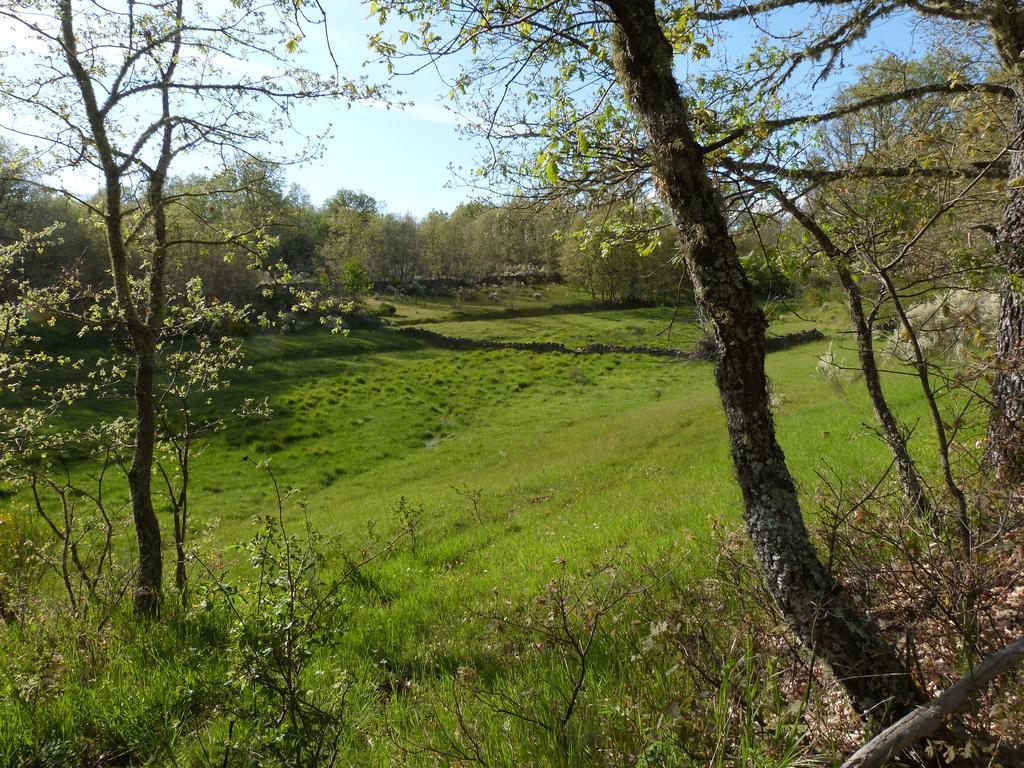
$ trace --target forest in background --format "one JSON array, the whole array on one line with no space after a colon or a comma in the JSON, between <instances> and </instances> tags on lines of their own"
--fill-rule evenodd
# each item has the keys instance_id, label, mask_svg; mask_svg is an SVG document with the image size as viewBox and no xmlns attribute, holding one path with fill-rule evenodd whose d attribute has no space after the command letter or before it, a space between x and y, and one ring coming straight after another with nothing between
<instances>
[{"instance_id":1,"label":"forest in background","mask_svg":"<svg viewBox=\"0 0 1024 768\"><path fill-rule=\"evenodd\" d=\"M465 203L450 213L434 211L421 219L386 212L384 203L358 191L342 190L321 205L314 205L300 187L286 187L280 166L242 161L212 179L189 178L169 184L171 194L202 199L203 205L179 205L168 225L180 242L169 277L177 291L198 276L209 296L240 305L260 303L277 266L289 270L289 280L339 298L357 299L367 294L417 289L416 281L440 282L431 290L452 293L459 285L465 288L500 282L536 283L565 280L588 291L596 301L675 301L680 291L680 269L669 266L675 245L669 230L652 243L625 240L602 250L603 235L609 225L626 226L619 219L641 221L658 215L653 203L635 210L588 212L519 200L500 205L484 202ZM64 274L75 274L85 284L98 287L109 283L103 232L91 223L87 208L60 195L41 190L38 181L8 182L2 192L2 236L6 242L17 242L22 230L36 231L59 223L61 228L42 253L20 265L21 273L35 287L54 283ZM264 254L253 244L262 237L273 241ZM225 241L223 232L235 233Z\"/></svg>"}]
</instances>

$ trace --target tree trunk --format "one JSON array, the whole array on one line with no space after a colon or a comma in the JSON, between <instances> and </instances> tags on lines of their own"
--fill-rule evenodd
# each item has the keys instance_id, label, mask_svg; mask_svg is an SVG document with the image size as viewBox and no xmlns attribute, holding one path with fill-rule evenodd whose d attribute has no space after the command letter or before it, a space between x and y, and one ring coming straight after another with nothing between
<instances>
[{"instance_id":1,"label":"tree trunk","mask_svg":"<svg viewBox=\"0 0 1024 768\"><path fill-rule=\"evenodd\" d=\"M996 255L1008 274L1001 287L1000 308L996 340L996 367L992 388L992 406L988 431L987 464L1002 479L1015 484L1024 480L1024 344L1024 215L1024 154L1020 148L1024 137L1024 84L1018 84L1015 102L1009 181L1006 202L996 236Z\"/></svg>"},{"instance_id":2,"label":"tree trunk","mask_svg":"<svg viewBox=\"0 0 1024 768\"><path fill-rule=\"evenodd\" d=\"M931 384L929 364L921 345L918 332L914 327L906 311L903 299L892 280L888 270L872 260L871 264L889 296L893 309L913 353L912 364L915 370L932 419L944 484L949 494L957 503L957 518L965 562L969 562L973 556L974 542L974 532L971 524L969 506L966 495L954 476L951 455L950 442L935 391Z\"/></svg>"},{"instance_id":3,"label":"tree trunk","mask_svg":"<svg viewBox=\"0 0 1024 768\"><path fill-rule=\"evenodd\" d=\"M847 299L852 326L857 343L859 360L869 398L884 438L890 449L904 493L914 512L920 517L928 517L931 510L921 479L909 451L903 429L892 412L885 397L873 347L872 329L864 313L862 293L847 264L847 254L843 252L813 218L777 188L770 191L783 208L792 215L814 238L836 271Z\"/></svg>"},{"instance_id":4,"label":"tree trunk","mask_svg":"<svg viewBox=\"0 0 1024 768\"><path fill-rule=\"evenodd\" d=\"M179 461L179 467L181 474L181 489L174 502L174 538L176 558L175 563L175 584L183 603L187 600L186 542L188 531L188 492L189 488L191 427L188 422L187 405L182 408L186 413L186 423L184 439L184 445L178 449Z\"/></svg>"},{"instance_id":5,"label":"tree trunk","mask_svg":"<svg viewBox=\"0 0 1024 768\"><path fill-rule=\"evenodd\" d=\"M149 333L139 332L135 335L136 365L135 391L136 419L135 446L128 479L133 515L139 550L138 574L135 595L135 606L138 613L155 616L159 609L162 580L162 559L160 531L152 500L151 487L156 429L156 416L154 396L155 346Z\"/></svg>"},{"instance_id":6,"label":"tree trunk","mask_svg":"<svg viewBox=\"0 0 1024 768\"><path fill-rule=\"evenodd\" d=\"M796 491L775 435L764 368L765 319L739 261L718 194L708 176L701 148L691 132L686 106L672 72L673 52L658 22L654 0L604 0L614 15L613 62L627 99L648 136L653 176L674 217L697 298L713 324L719 348L715 375L727 421L732 456L745 503L745 521L767 585L784 617L808 649L826 661L860 713L887 720L904 713L922 697L907 671L870 618L850 607L838 583L819 560L800 512Z\"/></svg>"},{"instance_id":7,"label":"tree trunk","mask_svg":"<svg viewBox=\"0 0 1024 768\"><path fill-rule=\"evenodd\" d=\"M857 340L859 359L869 397L883 436L890 449L904 493L916 515L923 518L930 516L930 509L919 474L908 449L904 431L889 407L883 391L873 347L872 332L864 313L861 293L847 266L840 261L835 267L846 296L854 333Z\"/></svg>"}]
</instances>

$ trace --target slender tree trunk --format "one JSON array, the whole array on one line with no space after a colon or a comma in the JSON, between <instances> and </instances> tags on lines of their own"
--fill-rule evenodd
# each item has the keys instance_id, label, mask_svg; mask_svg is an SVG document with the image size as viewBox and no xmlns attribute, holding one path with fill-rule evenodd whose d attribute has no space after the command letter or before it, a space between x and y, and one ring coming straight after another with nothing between
<instances>
[{"instance_id":1,"label":"slender tree trunk","mask_svg":"<svg viewBox=\"0 0 1024 768\"><path fill-rule=\"evenodd\" d=\"M904 431L891 410L885 397L873 347L872 332L864 313L862 297L859 287L845 263L839 262L835 266L842 287L846 296L852 324L858 347L858 357L869 397L883 436L890 449L904 494L917 516L924 518L930 516L931 511L920 476L909 452Z\"/></svg>"},{"instance_id":2,"label":"slender tree trunk","mask_svg":"<svg viewBox=\"0 0 1024 768\"><path fill-rule=\"evenodd\" d=\"M869 398L884 438L891 451L903 491L914 512L920 517L929 517L931 510L921 479L908 448L904 431L889 406L884 394L873 346L872 330L864 311L861 291L847 264L847 257L815 220L778 189L773 187L770 191L783 208L796 218L814 238L835 269L846 297L852 326L857 343L859 360Z\"/></svg>"},{"instance_id":3,"label":"slender tree trunk","mask_svg":"<svg viewBox=\"0 0 1024 768\"><path fill-rule=\"evenodd\" d=\"M950 442L935 392L931 384L928 361L921 346L918 334L906 312L903 301L887 270L876 263L872 262L879 278L888 293L897 317L909 341L913 356L912 364L918 376L922 391L928 405L936 435L936 441L944 483L948 492L957 503L957 518L965 561L969 561L974 553L973 532L966 495L954 477L951 456Z\"/></svg>"},{"instance_id":4,"label":"slender tree trunk","mask_svg":"<svg viewBox=\"0 0 1024 768\"><path fill-rule=\"evenodd\" d=\"M186 600L187 576L186 565L187 561L183 542L177 539L176 545L175 580L176 587L183 602Z\"/></svg>"},{"instance_id":5,"label":"slender tree trunk","mask_svg":"<svg viewBox=\"0 0 1024 768\"><path fill-rule=\"evenodd\" d=\"M59 0L57 7L61 24L61 41L66 61L77 85L88 119L93 141L104 175L105 225L112 280L117 302L133 344L136 367L135 390L136 418L135 450L128 476L129 489L139 549L139 565L134 603L138 612L151 615L158 612L162 577L162 558L159 524L152 504L151 485L156 427L154 391L156 330L160 326L163 298L163 252L156 253L150 280L150 292L156 284L160 294L150 297L149 323L143 320L133 297L129 266L129 254L123 231L122 188L121 180L125 172L111 142L90 73L79 56L74 10L71 0ZM178 43L165 75L161 94L164 117L168 118L169 100L167 86L173 73L180 46L180 26ZM167 120L164 127L159 172L161 185L171 156L169 146L171 123ZM177 19L181 18L182 5L180 0L176 7Z\"/></svg>"},{"instance_id":6,"label":"slender tree trunk","mask_svg":"<svg viewBox=\"0 0 1024 768\"><path fill-rule=\"evenodd\" d=\"M179 459L179 467L181 474L181 488L174 504L174 529L176 558L175 565L175 584L183 603L186 598L187 582L186 559L186 541L188 533L188 495L190 475L190 457L191 429L187 409L187 403L182 409L185 413L186 424L183 445L177 448Z\"/></svg>"},{"instance_id":7,"label":"slender tree trunk","mask_svg":"<svg viewBox=\"0 0 1024 768\"><path fill-rule=\"evenodd\" d=\"M827 662L860 713L888 720L905 711L922 697L896 653L882 638L877 626L866 616L851 607L838 583L818 558L801 515L796 490L775 435L764 368L766 323L736 253L719 196L708 176L702 152L691 131L686 106L672 72L673 52L658 22L654 0L604 0L614 16L613 62L627 99L648 136L652 170L661 195L670 206L699 302L712 322L719 347L715 375L727 421L732 455L745 504L746 524L767 585L784 617L808 649Z\"/></svg>"},{"instance_id":8,"label":"slender tree trunk","mask_svg":"<svg viewBox=\"0 0 1024 768\"><path fill-rule=\"evenodd\" d=\"M135 337L136 357L135 396L136 414L135 444L132 463L128 475L132 509L139 550L139 559L135 603L136 610L142 614L155 615L159 609L162 580L162 561L160 529L152 501L151 487L156 431L156 415L154 395L155 361L155 346L150 334L142 332Z\"/></svg>"},{"instance_id":9,"label":"slender tree trunk","mask_svg":"<svg viewBox=\"0 0 1024 768\"><path fill-rule=\"evenodd\" d=\"M169 88L173 78L181 46L180 27L183 0L177 0L175 13L179 25L171 59L163 72L160 92L163 118L161 149L156 167L150 171L147 194L152 220L153 241L148 280L148 305L143 326L133 334L137 359L136 392L137 419L135 452L129 478L134 516L140 552L138 587L135 602L137 612L154 616L159 610L162 586L162 560L160 528L153 506L151 489L156 439L156 403L154 395L156 363L156 344L164 318L166 303L165 273L167 260L167 225L164 187L172 154L172 130Z\"/></svg>"},{"instance_id":10,"label":"slender tree trunk","mask_svg":"<svg viewBox=\"0 0 1024 768\"><path fill-rule=\"evenodd\" d=\"M1020 148L1024 139L1024 84L1018 84L1015 102L1009 181L1006 202L996 236L996 255L1008 274L1001 287L1000 308L996 339L996 368L992 388L992 405L988 433L987 462L1000 478L1012 483L1024 481L1024 283L1024 163L1024 151Z\"/></svg>"}]
</instances>

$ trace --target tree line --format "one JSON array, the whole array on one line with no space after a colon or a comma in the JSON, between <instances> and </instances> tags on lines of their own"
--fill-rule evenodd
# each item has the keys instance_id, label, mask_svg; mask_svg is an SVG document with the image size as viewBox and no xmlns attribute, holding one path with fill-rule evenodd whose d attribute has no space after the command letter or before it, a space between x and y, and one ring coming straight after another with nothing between
<instances>
[{"instance_id":1,"label":"tree line","mask_svg":"<svg viewBox=\"0 0 1024 768\"><path fill-rule=\"evenodd\" d=\"M604 302L671 301L679 297L681 270L674 264L677 244L655 204L591 211L512 200L501 205L482 201L463 203L450 212L433 211L421 218L387 212L385 204L364 193L343 189L321 204L314 204L302 187L287 184L281 166L241 160L213 176L168 179L166 192L180 203L168 212L167 225L176 243L168 268L168 282L176 292L198 277L207 296L240 305L261 304L262 294L280 273L327 296L352 299L374 292L402 291L423 280L466 286L504 279L536 282L565 280ZM59 231L42 249L21 261L20 274L33 286L56 286L70 274L83 284L98 288L109 285L105 239L88 206L29 181L15 181L0 188L0 243L17 243L23 231L37 231L59 223ZM656 221L654 234L629 230Z\"/></svg>"}]
</instances>

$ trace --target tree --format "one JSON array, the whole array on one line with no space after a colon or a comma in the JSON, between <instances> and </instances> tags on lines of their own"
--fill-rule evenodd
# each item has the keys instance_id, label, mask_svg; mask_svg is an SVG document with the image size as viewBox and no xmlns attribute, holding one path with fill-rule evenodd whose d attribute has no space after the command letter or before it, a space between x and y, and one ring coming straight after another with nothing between
<instances>
[{"instance_id":1,"label":"tree","mask_svg":"<svg viewBox=\"0 0 1024 768\"><path fill-rule=\"evenodd\" d=\"M850 178L788 185L776 179L762 183L783 210L807 231L810 251L821 255L829 271L833 271L846 298L864 382L883 437L890 449L905 497L920 517L930 518L933 508L907 444L908 430L886 400L874 348L875 321L883 311L899 319L905 306L923 291L971 290L978 287L980 254L961 242L972 221L981 223L993 213L992 182L978 178L971 181L856 178L858 167L909 165L949 168L951 174L983 157L998 156L999 147L991 116L999 107L986 94L932 94L871 106L862 106L902 87L921 87L940 80L956 53L942 50L919 61L902 62L889 55L859 69L860 79L837 96L834 109L858 103L861 107L815 129L810 162L824 168L850 169ZM943 377L942 359L916 359L909 361L916 370L932 416L944 485L959 509L960 534L968 541L966 500L952 472L946 422L957 420L940 412L934 379ZM743 179L758 193L758 177L752 173ZM909 339L917 333L916 327L900 330Z\"/></svg>"},{"instance_id":2,"label":"tree","mask_svg":"<svg viewBox=\"0 0 1024 768\"><path fill-rule=\"evenodd\" d=\"M361 259L354 257L349 257L342 264L339 284L344 297L360 297L368 291L370 286L369 274Z\"/></svg>"},{"instance_id":3,"label":"tree","mask_svg":"<svg viewBox=\"0 0 1024 768\"><path fill-rule=\"evenodd\" d=\"M478 220L489 206L479 202L462 203L451 213L445 232L443 247L445 255L447 273L462 279L478 279L488 274L488 269L482 253L485 243Z\"/></svg>"},{"instance_id":4,"label":"tree","mask_svg":"<svg viewBox=\"0 0 1024 768\"><path fill-rule=\"evenodd\" d=\"M167 271L174 251L181 245L168 228L172 209L189 199L168 187L174 163L205 148L224 158L244 149L251 152L288 126L290 106L295 100L354 93L354 87L293 67L289 56L301 43L306 10L302 5L240 0L213 13L182 0L128 1L111 4L85 0L5 0L0 6L0 17L34 46L18 66L4 60L0 99L20 120L4 128L7 135L30 143L44 171L96 172L102 181L99 200L79 200L101 224L105 237L113 304L110 320L130 343L134 364L134 437L128 481L139 556L135 602L138 612L153 615L158 609L162 585L161 536L151 490L157 425L154 388L164 338L175 329L174 306L178 299L168 293ZM217 240L257 251L258 233L223 233ZM58 189L66 198L77 199L72 190ZM267 68L253 67L249 59L256 59Z\"/></svg>"},{"instance_id":5,"label":"tree","mask_svg":"<svg viewBox=\"0 0 1024 768\"><path fill-rule=\"evenodd\" d=\"M348 209L356 212L366 219L373 217L381 212L381 204L371 196L363 192L352 190L342 189L325 202L323 207L328 216L341 209Z\"/></svg>"},{"instance_id":6,"label":"tree","mask_svg":"<svg viewBox=\"0 0 1024 768\"><path fill-rule=\"evenodd\" d=\"M1024 479L1024 389L1024 184L1024 144L1024 6L1017 0L945 0L921 3L916 0L898 0L887 4L852 0L836 2L830 0L764 0L755 3L737 2L698 12L698 18L711 24L772 14L790 6L807 5L821 9L831 22L802 37L791 49L773 52L772 61L776 89L789 78L800 64L817 60L823 61L822 77L837 65L845 48L866 36L873 25L905 10L919 14L927 20L954 24L961 38L973 38L980 29L988 32L990 52L1002 68L1006 83L961 83L958 76L923 87L896 88L883 97L889 103L916 99L931 93L954 93L980 89L1010 97L1013 117L1006 127L1005 145L1009 147L1009 163L999 165L1008 186L999 225L994 230L994 258L1005 277L1000 288L1000 313L996 337L986 458L992 472L1013 484ZM726 145L743 133L739 131L728 138ZM930 168L931 173L940 174L948 169Z\"/></svg>"},{"instance_id":7,"label":"tree","mask_svg":"<svg viewBox=\"0 0 1024 768\"><path fill-rule=\"evenodd\" d=\"M401 217L389 214L378 219L374 230L375 240L369 254L368 269L372 277L400 284L405 283L419 276L421 267L420 243L417 234L417 222L409 215Z\"/></svg>"},{"instance_id":8,"label":"tree","mask_svg":"<svg viewBox=\"0 0 1024 768\"><path fill-rule=\"evenodd\" d=\"M94 228L85 221L87 210L80 204L40 187L40 180L24 154L0 143L0 246L14 244L22 238L24 232L40 232L57 222L61 224L59 238L51 240L43 252L35 253L21 265L22 275L31 286L43 286L62 273L75 273L83 284L98 285L103 284L104 270L103 245Z\"/></svg>"},{"instance_id":9,"label":"tree","mask_svg":"<svg viewBox=\"0 0 1024 768\"><path fill-rule=\"evenodd\" d=\"M816 645L863 714L880 705L904 710L919 697L905 669L871 623L851 610L836 582L817 558L801 516L793 482L775 436L764 370L764 319L738 259L719 198L706 171L703 148L695 140L688 117L689 107L681 96L672 71L672 47L663 33L653 1L632 3L619 0L610 3L616 25L613 35L614 59L628 102L639 116L649 140L654 175L679 231L687 264L701 304L713 324L720 349L715 373L729 429L732 455L745 501L748 530L775 601L805 643Z\"/></svg>"},{"instance_id":10,"label":"tree","mask_svg":"<svg viewBox=\"0 0 1024 768\"><path fill-rule=\"evenodd\" d=\"M675 51L699 51L686 8L660 12L654 0L605 0L596 4L512 2L484 10L469 2L378 2L381 13L401 12L418 24L414 38L428 57L472 49L482 66L458 81L496 73L502 88L489 79L487 92L503 94L525 81L531 83L518 106L541 101L538 92L556 93L555 103L543 102L548 115L535 165L538 175L554 186L568 182L556 154L567 146L581 158L609 160L605 149L583 131L590 125L580 115L602 114L602 128L634 120L647 140L642 160L678 232L681 250L701 307L711 321L718 347L715 376L726 417L733 461L744 500L747 528L769 589L782 613L805 644L826 660L860 712L891 716L908 708L921 697L908 672L871 620L853 608L840 586L818 558L801 515L795 487L775 435L764 368L766 323L733 242L721 195L709 174L705 149L694 133L695 105L683 97L673 69ZM592 185L611 182L637 190L646 187L633 166L621 172L615 154L605 166L612 171L568 175ZM597 108L577 110L572 93L597 93ZM607 114L618 103L626 106L628 118L618 119ZM396 49L378 41L379 50L393 56ZM573 78L592 88L564 86Z\"/></svg>"},{"instance_id":11,"label":"tree","mask_svg":"<svg viewBox=\"0 0 1024 768\"><path fill-rule=\"evenodd\" d=\"M424 266L432 278L455 277L450 267L445 240L450 225L447 214L436 210L430 212L419 224L418 233Z\"/></svg>"},{"instance_id":12,"label":"tree","mask_svg":"<svg viewBox=\"0 0 1024 768\"><path fill-rule=\"evenodd\" d=\"M573 222L571 235L563 238L563 252L559 262L563 279L589 290L593 298L613 303L643 300L678 301L680 285L685 282L681 264L676 257L677 249L672 229L661 209L653 205L632 205L625 204L590 212L588 218Z\"/></svg>"},{"instance_id":13,"label":"tree","mask_svg":"<svg viewBox=\"0 0 1024 768\"><path fill-rule=\"evenodd\" d=\"M323 206L323 219L325 223L325 237L319 247L318 258L324 282L339 293L345 290L342 284L345 265L361 264L364 269L369 265L373 249L377 247L378 235L376 225L379 207L377 201L365 194L342 189Z\"/></svg>"},{"instance_id":14,"label":"tree","mask_svg":"<svg viewBox=\"0 0 1024 768\"><path fill-rule=\"evenodd\" d=\"M178 202L168 209L168 233L177 244L168 263L167 284L170 293L180 296L194 278L201 279L204 292L208 298L244 306L257 295L261 272L256 270L244 243L226 240L223 233L255 233L269 230L267 214L250 201L263 190L245 190L245 184L254 182L251 177L242 182L230 167L210 177L193 176L183 179L170 179L167 186L168 193L175 196Z\"/></svg>"}]
</instances>

